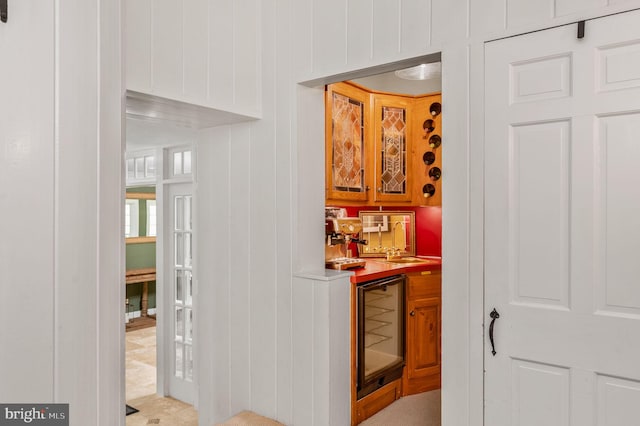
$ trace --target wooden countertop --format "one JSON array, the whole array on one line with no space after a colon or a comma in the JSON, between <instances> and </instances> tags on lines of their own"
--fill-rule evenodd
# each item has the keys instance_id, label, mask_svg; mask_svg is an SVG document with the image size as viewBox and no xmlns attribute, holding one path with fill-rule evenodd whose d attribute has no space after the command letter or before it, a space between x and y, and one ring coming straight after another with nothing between
<instances>
[{"instance_id":1,"label":"wooden countertop","mask_svg":"<svg viewBox=\"0 0 640 426\"><path fill-rule=\"evenodd\" d=\"M404 273L419 272L430 270L441 270L441 257L428 257L416 256L424 262L414 263L392 263L387 261L383 258L366 258L366 266L362 268L358 268L350 269L355 274L350 277L350 282L355 284L391 276Z\"/></svg>"}]
</instances>

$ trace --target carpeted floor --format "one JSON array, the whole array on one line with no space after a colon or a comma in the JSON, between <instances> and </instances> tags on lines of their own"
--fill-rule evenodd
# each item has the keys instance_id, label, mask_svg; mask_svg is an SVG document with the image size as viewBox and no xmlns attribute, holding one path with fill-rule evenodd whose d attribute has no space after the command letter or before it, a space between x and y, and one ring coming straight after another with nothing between
<instances>
[{"instance_id":1,"label":"carpeted floor","mask_svg":"<svg viewBox=\"0 0 640 426\"><path fill-rule=\"evenodd\" d=\"M413 426L441 426L441 405L440 390L434 391L403 397L360 424L362 426L388 426L392 425Z\"/></svg>"}]
</instances>

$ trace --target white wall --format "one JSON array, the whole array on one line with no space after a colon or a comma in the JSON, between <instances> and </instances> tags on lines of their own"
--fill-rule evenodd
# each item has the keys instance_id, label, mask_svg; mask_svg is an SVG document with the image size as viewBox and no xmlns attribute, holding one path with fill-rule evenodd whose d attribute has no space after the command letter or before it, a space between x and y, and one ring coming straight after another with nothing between
<instances>
[{"instance_id":1,"label":"white wall","mask_svg":"<svg viewBox=\"0 0 640 426\"><path fill-rule=\"evenodd\" d=\"M261 2L257 0L130 0L126 2L127 38L126 63L127 89L157 96L250 116L259 117L261 112L260 69L260 49Z\"/></svg>"},{"instance_id":2,"label":"white wall","mask_svg":"<svg viewBox=\"0 0 640 426\"><path fill-rule=\"evenodd\" d=\"M489 39L565 23L640 6L640 1L549 0L543 4L535 0L490 0L481 4L467 0L397 0L393 1L307 0L268 0L260 3L261 96L263 117L259 122L202 130L198 144L199 301L199 324L202 352L209 356L201 361L199 410L202 425L223 419L243 409L251 409L291 425L294 419L293 389L299 384L292 370L292 273L322 269L322 206L324 202L322 112L322 89L295 87L298 81L312 86L336 79L339 74L367 75L361 69L442 51L443 66L444 186L443 211L443 425L482 425L483 294L482 290L483 154L482 141L484 117L483 43ZM233 79L228 74L215 81L232 85Z\"/></svg>"},{"instance_id":3,"label":"white wall","mask_svg":"<svg viewBox=\"0 0 640 426\"><path fill-rule=\"evenodd\" d=\"M55 258L53 250L54 176L54 119L52 107L54 100L54 54L51 41L54 33L53 3L36 7L36 0L12 4L7 24L0 23L0 46L3 56L0 73L0 198L3 212L0 227L0 319L3 325L0 329L0 339L3 343L0 352L0 400L5 402L40 401L52 401L54 394L54 364L53 349L56 341L52 326L54 318L54 292L53 279Z\"/></svg>"},{"instance_id":4,"label":"white wall","mask_svg":"<svg viewBox=\"0 0 640 426\"><path fill-rule=\"evenodd\" d=\"M1 251L2 273L0 308L2 350L0 354L0 399L4 402L37 403L70 403L71 425L123 425L124 411L124 390L121 378L124 370L123 347L123 251L122 230L122 103L123 97L120 26L120 1L91 2L77 1L46 4L30 0L10 3L9 23L0 25L0 44L2 51L0 117L0 197L3 206Z\"/></svg>"}]
</instances>

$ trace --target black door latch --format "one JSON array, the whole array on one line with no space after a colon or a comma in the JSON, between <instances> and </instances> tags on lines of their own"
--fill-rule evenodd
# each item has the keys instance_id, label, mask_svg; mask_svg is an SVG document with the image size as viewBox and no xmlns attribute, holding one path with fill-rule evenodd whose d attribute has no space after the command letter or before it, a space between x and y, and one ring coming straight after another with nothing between
<instances>
[{"instance_id":1,"label":"black door latch","mask_svg":"<svg viewBox=\"0 0 640 426\"><path fill-rule=\"evenodd\" d=\"M492 312L490 313L490 317L492 318L489 329L489 335L490 341L492 348L492 355L495 356L497 352L496 352L495 348L494 339L494 332L493 332L495 320L500 317L500 316L496 309L494 308Z\"/></svg>"}]
</instances>

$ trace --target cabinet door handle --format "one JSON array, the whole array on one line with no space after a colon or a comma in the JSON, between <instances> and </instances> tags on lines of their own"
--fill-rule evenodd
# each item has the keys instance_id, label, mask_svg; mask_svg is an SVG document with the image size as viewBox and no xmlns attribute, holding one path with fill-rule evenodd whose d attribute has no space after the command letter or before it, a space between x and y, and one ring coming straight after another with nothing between
<instances>
[{"instance_id":1,"label":"cabinet door handle","mask_svg":"<svg viewBox=\"0 0 640 426\"><path fill-rule=\"evenodd\" d=\"M496 309L494 308L492 312L490 313L490 317L492 318L489 329L489 335L490 341L492 348L492 355L495 356L496 354L494 340L493 332L495 320L500 317L500 316Z\"/></svg>"},{"instance_id":2,"label":"cabinet door handle","mask_svg":"<svg viewBox=\"0 0 640 426\"><path fill-rule=\"evenodd\" d=\"M415 311L412 310L410 313L410 316L413 316L411 317L415 316Z\"/></svg>"}]
</instances>

